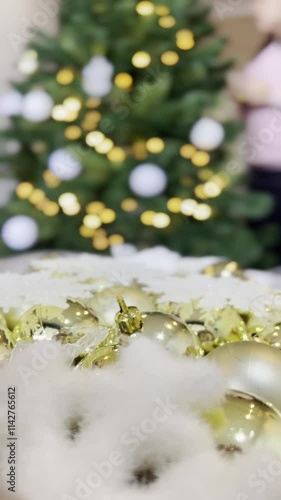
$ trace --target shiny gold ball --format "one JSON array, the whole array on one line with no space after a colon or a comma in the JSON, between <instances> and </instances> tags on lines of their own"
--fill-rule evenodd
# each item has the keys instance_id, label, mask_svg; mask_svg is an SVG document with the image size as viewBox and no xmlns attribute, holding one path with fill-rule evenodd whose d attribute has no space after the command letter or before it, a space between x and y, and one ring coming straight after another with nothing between
<instances>
[{"instance_id":1,"label":"shiny gold ball","mask_svg":"<svg viewBox=\"0 0 281 500\"><path fill-rule=\"evenodd\" d=\"M216 409L207 416L207 420L212 428L215 441L219 450L226 454L230 454L246 452L252 448L259 449L270 452L281 454L281 416L275 409L256 398L246 393L235 391L230 391L226 396L225 401L220 408Z\"/></svg>"},{"instance_id":2,"label":"shiny gold ball","mask_svg":"<svg viewBox=\"0 0 281 500\"><path fill-rule=\"evenodd\" d=\"M64 310L58 307L52 306L35 306L28 310L21 318L14 328L12 334L12 341L14 345L18 340L39 341L53 339L61 341L63 343L73 343L90 331L94 328L98 326L98 319L93 310L79 301L68 299L68 308Z\"/></svg>"},{"instance_id":3,"label":"shiny gold ball","mask_svg":"<svg viewBox=\"0 0 281 500\"><path fill-rule=\"evenodd\" d=\"M195 341L193 333L188 328L186 324L177 317L172 315L162 313L162 312L153 311L151 312L146 312L142 313L143 327L141 331L142 335L157 341L165 346L170 351L178 355L185 354L188 348L195 346Z\"/></svg>"},{"instance_id":4,"label":"shiny gold ball","mask_svg":"<svg viewBox=\"0 0 281 500\"><path fill-rule=\"evenodd\" d=\"M281 371L281 350L262 343L244 341L226 344L212 351L207 357L215 361L222 372L228 389L247 393L252 395L266 404L272 405L281 413L281 393L280 389Z\"/></svg>"}]
</instances>

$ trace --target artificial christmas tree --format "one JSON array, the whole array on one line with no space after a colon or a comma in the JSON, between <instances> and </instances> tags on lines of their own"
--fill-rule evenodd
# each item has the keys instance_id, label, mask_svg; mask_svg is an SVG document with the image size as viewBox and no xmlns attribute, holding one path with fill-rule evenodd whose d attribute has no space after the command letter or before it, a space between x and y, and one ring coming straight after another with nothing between
<instances>
[{"instance_id":1,"label":"artificial christmas tree","mask_svg":"<svg viewBox=\"0 0 281 500\"><path fill-rule=\"evenodd\" d=\"M249 194L239 188L237 177L232 175L231 156L228 146L238 128L237 124L228 122L221 125L211 117L210 109L225 83L225 73L229 65L221 61L220 56L224 42L216 37L206 9L195 0L166 0L160 1L110 0L69 0L60 9L60 34L55 39L39 32L27 49L20 64L21 71L29 76L21 83L17 83L14 90L2 99L3 109L11 118L11 127L3 133L4 145L2 160L8 162L19 181L15 195L6 209L1 213L2 235L1 252L27 249L34 245L68 249L105 251L124 242L142 247L163 244L184 254L195 255L213 254L234 258L244 265L259 263L274 234L269 228L261 234L253 234L244 219L257 219L271 210L271 199L264 195Z\"/></svg>"}]
</instances>

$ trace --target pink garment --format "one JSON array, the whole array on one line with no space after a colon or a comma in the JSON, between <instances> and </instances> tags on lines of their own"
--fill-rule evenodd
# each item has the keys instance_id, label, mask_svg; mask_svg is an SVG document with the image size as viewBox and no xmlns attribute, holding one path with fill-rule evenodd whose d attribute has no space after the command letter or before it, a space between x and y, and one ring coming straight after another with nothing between
<instances>
[{"instance_id":1,"label":"pink garment","mask_svg":"<svg viewBox=\"0 0 281 500\"><path fill-rule=\"evenodd\" d=\"M254 80L266 83L270 89L270 102L268 106L264 107L246 107L246 135L245 146L247 161L250 165L281 171L281 42L273 41L261 51L257 57L245 68L245 75Z\"/></svg>"}]
</instances>

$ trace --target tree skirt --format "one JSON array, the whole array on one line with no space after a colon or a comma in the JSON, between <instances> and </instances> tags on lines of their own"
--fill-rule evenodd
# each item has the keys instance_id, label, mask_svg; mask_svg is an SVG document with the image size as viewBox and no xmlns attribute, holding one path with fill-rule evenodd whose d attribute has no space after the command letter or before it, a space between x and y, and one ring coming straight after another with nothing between
<instances>
[{"instance_id":1,"label":"tree skirt","mask_svg":"<svg viewBox=\"0 0 281 500\"><path fill-rule=\"evenodd\" d=\"M281 426L271 415L270 405L265 412L255 399L241 424L241 446L219 446L216 428L225 425L223 412L229 395L229 381L213 353L233 345L252 346L254 362L256 349L265 349L265 364L267 352L281 354L277 346L272 347L281 319L279 291L269 289L264 275L258 274L256 280L232 276L213 277L200 273L210 261L186 259L158 247L126 258L114 258L80 255L36 259L25 274L6 272L1 274L0 305L3 313L1 317L0 452L0 499L13 498L20 500L162 500L174 498L208 500L281 500ZM128 335L121 330L129 325L127 313L115 324L115 314L119 311L116 295L124 297L128 306L137 306L140 311L153 311L174 319L168 321L168 329L175 328L173 338L158 326ZM193 344L184 345L182 331L178 330L184 321L188 323ZM78 303L86 317L78 325L69 316ZM275 378L270 379L271 386L278 385L278 361ZM128 312L130 321L138 315L135 309ZM213 337L200 337L203 330ZM250 426L253 421L258 422L253 431ZM91 367L84 360L91 356Z\"/></svg>"}]
</instances>

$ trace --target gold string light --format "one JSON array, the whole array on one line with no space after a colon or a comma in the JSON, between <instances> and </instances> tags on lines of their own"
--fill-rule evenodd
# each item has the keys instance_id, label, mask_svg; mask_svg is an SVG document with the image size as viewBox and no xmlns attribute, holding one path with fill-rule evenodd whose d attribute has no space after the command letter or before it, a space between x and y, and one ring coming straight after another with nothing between
<instances>
[{"instance_id":1,"label":"gold string light","mask_svg":"<svg viewBox=\"0 0 281 500\"><path fill-rule=\"evenodd\" d=\"M33 153L40 154L46 151L47 149L47 145L45 141L42 141L38 140L33 142L30 147Z\"/></svg>"},{"instance_id":2,"label":"gold string light","mask_svg":"<svg viewBox=\"0 0 281 500\"><path fill-rule=\"evenodd\" d=\"M196 196L196 197L202 200L205 200L209 197L206 194L205 189L205 185L203 184L199 184L195 187L194 192Z\"/></svg>"},{"instance_id":3,"label":"gold string light","mask_svg":"<svg viewBox=\"0 0 281 500\"><path fill-rule=\"evenodd\" d=\"M131 75L128 73L122 72L124 73L121 73L117 74L114 80L116 86L122 89L129 89L131 88L133 83L133 79Z\"/></svg>"},{"instance_id":4,"label":"gold string light","mask_svg":"<svg viewBox=\"0 0 281 500\"><path fill-rule=\"evenodd\" d=\"M143 160L147 158L147 152L146 145L146 141L142 140L139 140L133 143L133 145L132 150L133 148L133 153L136 159L139 160Z\"/></svg>"},{"instance_id":5,"label":"gold string light","mask_svg":"<svg viewBox=\"0 0 281 500\"><path fill-rule=\"evenodd\" d=\"M74 79L74 71L69 68L63 68L57 73L56 78L57 82L62 85L68 85L72 83Z\"/></svg>"},{"instance_id":6,"label":"gold string light","mask_svg":"<svg viewBox=\"0 0 281 500\"><path fill-rule=\"evenodd\" d=\"M210 206L206 204L198 204L194 212L193 216L196 220L201 221L202 221L206 220L210 218L212 214L212 210Z\"/></svg>"},{"instance_id":7,"label":"gold string light","mask_svg":"<svg viewBox=\"0 0 281 500\"><path fill-rule=\"evenodd\" d=\"M119 234L114 234L110 236L109 235L108 242L110 246L120 245L124 244L125 240L123 236Z\"/></svg>"},{"instance_id":8,"label":"gold string light","mask_svg":"<svg viewBox=\"0 0 281 500\"><path fill-rule=\"evenodd\" d=\"M191 159L194 154L195 154L196 150L196 149L193 145L189 144L186 144L182 146L180 150L180 154L183 158L187 159Z\"/></svg>"},{"instance_id":9,"label":"gold string light","mask_svg":"<svg viewBox=\"0 0 281 500\"><path fill-rule=\"evenodd\" d=\"M30 203L35 204L45 199L46 197L46 196L43 190L39 189L34 189L30 195L28 199L29 199Z\"/></svg>"},{"instance_id":10,"label":"gold string light","mask_svg":"<svg viewBox=\"0 0 281 500\"><path fill-rule=\"evenodd\" d=\"M101 227L102 223L102 222L99 216L94 214L89 214L85 216L83 220L83 224L88 228L91 229L97 229Z\"/></svg>"},{"instance_id":11,"label":"gold string light","mask_svg":"<svg viewBox=\"0 0 281 500\"><path fill-rule=\"evenodd\" d=\"M166 16L170 14L170 8L164 5L156 5L154 11L155 9L155 13L160 16Z\"/></svg>"},{"instance_id":12,"label":"gold string light","mask_svg":"<svg viewBox=\"0 0 281 500\"><path fill-rule=\"evenodd\" d=\"M101 251L106 250L109 246L109 242L106 236L100 235L95 235L92 242L94 248Z\"/></svg>"},{"instance_id":13,"label":"gold string light","mask_svg":"<svg viewBox=\"0 0 281 500\"><path fill-rule=\"evenodd\" d=\"M192 199L184 199L181 204L181 211L184 215L191 216L193 215L195 211L198 204L196 200Z\"/></svg>"},{"instance_id":14,"label":"gold string light","mask_svg":"<svg viewBox=\"0 0 281 500\"><path fill-rule=\"evenodd\" d=\"M142 69L148 67L151 62L151 57L149 53L144 51L140 51L136 53L135 53L133 57L132 58L132 64L137 68L138 68Z\"/></svg>"},{"instance_id":15,"label":"gold string light","mask_svg":"<svg viewBox=\"0 0 281 500\"><path fill-rule=\"evenodd\" d=\"M55 175L52 171L48 170L45 170L43 174L43 176L46 186L50 188L54 188L58 187L61 183L61 180L57 177Z\"/></svg>"},{"instance_id":16,"label":"gold string light","mask_svg":"<svg viewBox=\"0 0 281 500\"><path fill-rule=\"evenodd\" d=\"M107 208L100 214L100 216L101 222L104 224L109 224L115 221L116 219L116 214L114 210Z\"/></svg>"},{"instance_id":17,"label":"gold string light","mask_svg":"<svg viewBox=\"0 0 281 500\"><path fill-rule=\"evenodd\" d=\"M139 15L144 16L148 16L153 14L154 12L154 4L150 1L140 1L136 6L136 10Z\"/></svg>"},{"instance_id":18,"label":"gold string light","mask_svg":"<svg viewBox=\"0 0 281 500\"><path fill-rule=\"evenodd\" d=\"M162 54L161 59L162 63L168 66L172 66L177 64L179 61L179 55L174 51L167 51Z\"/></svg>"},{"instance_id":19,"label":"gold string light","mask_svg":"<svg viewBox=\"0 0 281 500\"><path fill-rule=\"evenodd\" d=\"M105 136L102 132L98 131L94 131L87 134L86 139L86 144L91 147L94 148L100 145L105 140Z\"/></svg>"},{"instance_id":20,"label":"gold string light","mask_svg":"<svg viewBox=\"0 0 281 500\"><path fill-rule=\"evenodd\" d=\"M52 110L52 118L57 121L66 121L67 115L67 111L63 105L56 105Z\"/></svg>"},{"instance_id":21,"label":"gold string light","mask_svg":"<svg viewBox=\"0 0 281 500\"><path fill-rule=\"evenodd\" d=\"M164 213L156 213L154 217L153 218L153 226L160 229L163 229L169 226L171 222L171 220L168 214Z\"/></svg>"},{"instance_id":22,"label":"gold string light","mask_svg":"<svg viewBox=\"0 0 281 500\"><path fill-rule=\"evenodd\" d=\"M95 230L96 229L87 228L86 226L82 225L79 229L80 235L85 238L92 238L94 236Z\"/></svg>"},{"instance_id":23,"label":"gold string light","mask_svg":"<svg viewBox=\"0 0 281 500\"><path fill-rule=\"evenodd\" d=\"M104 203L99 201L95 201L90 203L86 206L86 212L89 214L94 214L98 215L102 213L102 212L106 207Z\"/></svg>"},{"instance_id":24,"label":"gold string light","mask_svg":"<svg viewBox=\"0 0 281 500\"><path fill-rule=\"evenodd\" d=\"M59 213L60 209L58 204L55 202L50 201L48 200L46 204L43 208L43 213L48 216L50 217L54 217L55 216Z\"/></svg>"},{"instance_id":25,"label":"gold string light","mask_svg":"<svg viewBox=\"0 0 281 500\"><path fill-rule=\"evenodd\" d=\"M77 196L74 193L68 192L61 194L58 200L58 202L61 208L63 209L71 207L77 204L78 200Z\"/></svg>"},{"instance_id":26,"label":"gold string light","mask_svg":"<svg viewBox=\"0 0 281 500\"><path fill-rule=\"evenodd\" d=\"M102 143L98 145L95 147L96 151L100 154L106 154L110 152L113 149L114 145L113 141L111 139L107 138L105 138Z\"/></svg>"},{"instance_id":27,"label":"gold string light","mask_svg":"<svg viewBox=\"0 0 281 500\"><path fill-rule=\"evenodd\" d=\"M82 131L80 127L75 125L71 126L70 126L65 129L65 137L69 140L74 141L72 140L77 140L81 137L82 133Z\"/></svg>"},{"instance_id":28,"label":"gold string light","mask_svg":"<svg viewBox=\"0 0 281 500\"><path fill-rule=\"evenodd\" d=\"M77 200L76 203L74 203L71 205L63 207L62 209L65 215L72 216L74 216L78 214L81 210L81 206L79 202Z\"/></svg>"},{"instance_id":29,"label":"gold string light","mask_svg":"<svg viewBox=\"0 0 281 500\"><path fill-rule=\"evenodd\" d=\"M193 33L189 30L185 29L180 29L176 34L176 43L178 48L182 50L191 50L194 46L195 44L194 37Z\"/></svg>"},{"instance_id":30,"label":"gold string light","mask_svg":"<svg viewBox=\"0 0 281 500\"><path fill-rule=\"evenodd\" d=\"M85 103L86 108L91 109L95 109L99 107L101 103L101 99L97 98L88 98Z\"/></svg>"},{"instance_id":31,"label":"gold string light","mask_svg":"<svg viewBox=\"0 0 281 500\"><path fill-rule=\"evenodd\" d=\"M169 15L161 17L160 18L158 21L158 22L161 27L166 29L171 28L176 25L176 20L173 16Z\"/></svg>"},{"instance_id":32,"label":"gold string light","mask_svg":"<svg viewBox=\"0 0 281 500\"><path fill-rule=\"evenodd\" d=\"M82 105L81 100L75 97L67 97L63 102L63 106L71 112L79 112L81 109Z\"/></svg>"},{"instance_id":33,"label":"gold string light","mask_svg":"<svg viewBox=\"0 0 281 500\"><path fill-rule=\"evenodd\" d=\"M181 209L182 199L178 197L174 197L170 199L169 199L167 203L167 207L170 212L173 213L180 213L181 211Z\"/></svg>"},{"instance_id":34,"label":"gold string light","mask_svg":"<svg viewBox=\"0 0 281 500\"><path fill-rule=\"evenodd\" d=\"M209 164L211 158L210 157L209 153L202 151L196 151L192 157L192 159L191 160L194 165L198 167L203 167Z\"/></svg>"},{"instance_id":35,"label":"gold string light","mask_svg":"<svg viewBox=\"0 0 281 500\"><path fill-rule=\"evenodd\" d=\"M156 212L154 211L146 211L142 213L140 218L142 223L145 225L149 226L153 225L153 221L156 214Z\"/></svg>"},{"instance_id":36,"label":"gold string light","mask_svg":"<svg viewBox=\"0 0 281 500\"><path fill-rule=\"evenodd\" d=\"M34 188L32 184L28 182L23 182L19 184L18 185L16 189L16 193L19 199L28 199L32 193Z\"/></svg>"},{"instance_id":37,"label":"gold string light","mask_svg":"<svg viewBox=\"0 0 281 500\"><path fill-rule=\"evenodd\" d=\"M204 191L207 197L212 198L218 197L221 194L222 190L222 189L216 182L212 181L208 181L204 186Z\"/></svg>"},{"instance_id":38,"label":"gold string light","mask_svg":"<svg viewBox=\"0 0 281 500\"><path fill-rule=\"evenodd\" d=\"M133 198L125 198L121 203L121 207L123 211L128 212L133 212L137 210L138 208L138 201Z\"/></svg>"},{"instance_id":39,"label":"gold string light","mask_svg":"<svg viewBox=\"0 0 281 500\"><path fill-rule=\"evenodd\" d=\"M165 147L165 143L161 138L157 137L153 137L146 142L146 145L147 151L153 154L157 154L161 153L164 149Z\"/></svg>"},{"instance_id":40,"label":"gold string light","mask_svg":"<svg viewBox=\"0 0 281 500\"><path fill-rule=\"evenodd\" d=\"M116 146L117 147L113 147L111 151L107 154L108 159L112 162L115 163L121 163L126 159L126 155L125 151L121 148Z\"/></svg>"}]
</instances>

